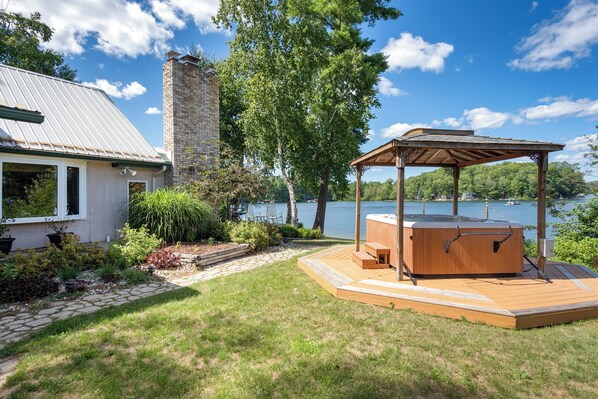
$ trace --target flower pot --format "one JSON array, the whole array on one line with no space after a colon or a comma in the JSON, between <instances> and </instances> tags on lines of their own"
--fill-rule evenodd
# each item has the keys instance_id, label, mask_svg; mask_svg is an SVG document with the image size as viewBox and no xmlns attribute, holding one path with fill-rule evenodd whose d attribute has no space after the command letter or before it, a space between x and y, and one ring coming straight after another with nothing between
<instances>
[{"instance_id":1,"label":"flower pot","mask_svg":"<svg viewBox=\"0 0 598 399\"><path fill-rule=\"evenodd\" d=\"M47 234L47 236L49 240L51 245L55 245L57 248L62 249L62 241L63 237L67 234L73 234L75 233L68 232L66 233L53 233Z\"/></svg>"},{"instance_id":2,"label":"flower pot","mask_svg":"<svg viewBox=\"0 0 598 399\"><path fill-rule=\"evenodd\" d=\"M15 238L9 237L5 238L1 238L0 241L0 252L4 253L4 254L8 255L11 250L13 242L14 242Z\"/></svg>"}]
</instances>

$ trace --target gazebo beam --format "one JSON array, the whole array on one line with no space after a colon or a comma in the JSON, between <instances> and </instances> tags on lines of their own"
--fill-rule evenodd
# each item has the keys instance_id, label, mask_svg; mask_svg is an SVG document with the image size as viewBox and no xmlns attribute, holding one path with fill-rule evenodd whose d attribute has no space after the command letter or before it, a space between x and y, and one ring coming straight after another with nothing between
<instances>
[{"instance_id":1,"label":"gazebo beam","mask_svg":"<svg viewBox=\"0 0 598 399\"><path fill-rule=\"evenodd\" d=\"M397 189L396 212L397 246L397 277L399 281L403 281L404 267L403 269L404 262L403 260L404 252L403 224L404 220L404 191L405 169L405 153L401 148L397 148L396 156L397 178Z\"/></svg>"},{"instance_id":2,"label":"gazebo beam","mask_svg":"<svg viewBox=\"0 0 598 399\"><path fill-rule=\"evenodd\" d=\"M546 257L542 250L542 242L546 237L546 177L548 169L548 152L540 152L537 159L538 169L538 180L537 203L537 240L538 262L538 267L544 274L545 270Z\"/></svg>"},{"instance_id":3,"label":"gazebo beam","mask_svg":"<svg viewBox=\"0 0 598 399\"><path fill-rule=\"evenodd\" d=\"M493 157L486 158L482 158L466 162L460 163L460 166L470 166L487 163L523 157L527 156L530 153L526 152L512 152Z\"/></svg>"},{"instance_id":4,"label":"gazebo beam","mask_svg":"<svg viewBox=\"0 0 598 399\"><path fill-rule=\"evenodd\" d=\"M361 203L361 184L362 166L357 164L356 169L356 210L355 233L355 251L360 252L360 225Z\"/></svg>"}]
</instances>

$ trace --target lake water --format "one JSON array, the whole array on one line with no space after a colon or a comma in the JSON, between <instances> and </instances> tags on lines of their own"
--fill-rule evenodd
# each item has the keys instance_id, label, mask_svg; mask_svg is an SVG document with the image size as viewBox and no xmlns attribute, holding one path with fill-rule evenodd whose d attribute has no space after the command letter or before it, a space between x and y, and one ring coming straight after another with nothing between
<instances>
[{"instance_id":1,"label":"lake water","mask_svg":"<svg viewBox=\"0 0 598 399\"><path fill-rule=\"evenodd\" d=\"M325 234L330 237L354 239L355 225L355 202L336 201L328 203L326 213ZM535 201L521 201L521 205L513 206L507 206L505 201L489 201L489 219L495 219L513 221L525 225L536 225L537 210ZM365 219L368 214L395 214L397 204L393 201L365 202L361 206L361 227L362 237L365 237ZM464 216L485 218L485 201L461 201L459 205L459 214ZM299 221L309 228L313 225L317 203L297 203ZM425 203L426 214L452 214L452 201L431 201ZM418 201L406 201L405 206L405 213L422 214L422 203ZM254 215L266 215L266 204L254 205ZM550 224L559 220L547 214L547 236L552 237ZM284 219L286 215L286 204L277 202L276 207L278 213L282 213ZM570 209L576 204L585 200L567 201L566 209ZM535 238L536 231L525 230L525 238Z\"/></svg>"}]
</instances>

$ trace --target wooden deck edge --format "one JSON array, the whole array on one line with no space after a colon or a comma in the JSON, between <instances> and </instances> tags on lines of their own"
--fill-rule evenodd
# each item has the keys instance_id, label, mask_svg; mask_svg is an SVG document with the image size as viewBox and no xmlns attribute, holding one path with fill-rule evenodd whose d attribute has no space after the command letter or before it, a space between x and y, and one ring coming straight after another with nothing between
<instances>
[{"instance_id":1,"label":"wooden deck edge","mask_svg":"<svg viewBox=\"0 0 598 399\"><path fill-rule=\"evenodd\" d=\"M407 299L395 298L375 294L361 293L349 290L344 287L338 290L337 298L368 304L399 309L412 310L421 313L436 316L440 316L459 320L463 319L470 322L485 324L512 329L516 328L516 318L507 314L491 313L478 310L474 310L454 307L420 301L415 301Z\"/></svg>"},{"instance_id":2,"label":"wooden deck edge","mask_svg":"<svg viewBox=\"0 0 598 399\"><path fill-rule=\"evenodd\" d=\"M571 304L551 306L518 310L511 311L517 317L527 317L540 316L548 314L552 314L560 312L567 312L589 310L595 309L598 310L598 301L588 301L590 302L575 303Z\"/></svg>"},{"instance_id":3,"label":"wooden deck edge","mask_svg":"<svg viewBox=\"0 0 598 399\"><path fill-rule=\"evenodd\" d=\"M516 329L523 329L540 327L568 323L598 317L598 307L593 308L586 308L574 309L566 311L559 311L547 312L539 314L524 316L516 316Z\"/></svg>"}]
</instances>

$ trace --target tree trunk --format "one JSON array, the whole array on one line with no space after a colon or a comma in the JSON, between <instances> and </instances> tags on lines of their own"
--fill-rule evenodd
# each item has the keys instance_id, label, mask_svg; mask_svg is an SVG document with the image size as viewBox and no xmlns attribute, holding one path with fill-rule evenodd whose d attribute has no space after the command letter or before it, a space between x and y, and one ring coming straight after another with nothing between
<instances>
[{"instance_id":1,"label":"tree trunk","mask_svg":"<svg viewBox=\"0 0 598 399\"><path fill-rule=\"evenodd\" d=\"M290 213L291 217L290 224L295 227L297 224L296 199L294 187L294 182L290 178L287 173L283 157L282 141L278 137L278 161L281 172L281 175L286 186L289 194L289 199Z\"/></svg>"},{"instance_id":2,"label":"tree trunk","mask_svg":"<svg viewBox=\"0 0 598 399\"><path fill-rule=\"evenodd\" d=\"M329 181L329 175L330 173L327 167L322 173L320 180L317 208L314 222L313 229L319 229L324 233L325 217L327 202L328 191Z\"/></svg>"},{"instance_id":3,"label":"tree trunk","mask_svg":"<svg viewBox=\"0 0 598 399\"><path fill-rule=\"evenodd\" d=\"M287 200L287 211L285 223L287 224L291 224L291 218L292 216L291 207L292 209L290 200Z\"/></svg>"}]
</instances>

